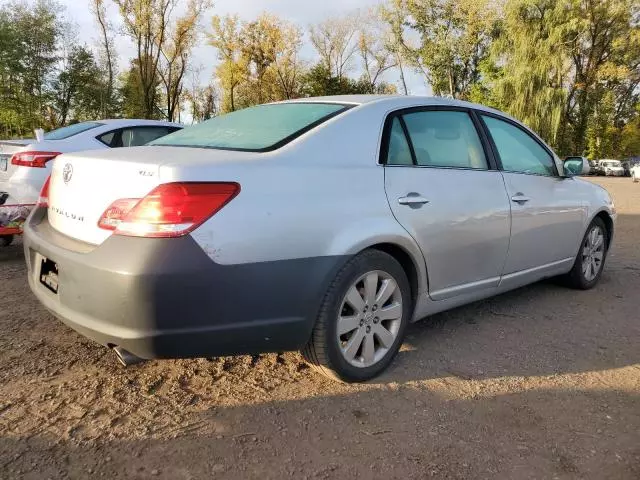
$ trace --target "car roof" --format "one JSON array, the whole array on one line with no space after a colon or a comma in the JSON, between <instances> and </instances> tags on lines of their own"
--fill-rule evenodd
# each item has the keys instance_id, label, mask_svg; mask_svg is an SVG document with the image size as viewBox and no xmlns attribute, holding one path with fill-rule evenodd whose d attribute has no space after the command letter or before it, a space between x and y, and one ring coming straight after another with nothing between
<instances>
[{"instance_id":1,"label":"car roof","mask_svg":"<svg viewBox=\"0 0 640 480\"><path fill-rule=\"evenodd\" d=\"M472 108L478 110L495 113L508 118L514 119L504 112L483 105L445 97L422 96L412 95L386 95L371 94L367 95L339 95L316 97L300 98L273 103L338 103L358 106L375 103L386 103L390 108L397 109L408 108L418 106L448 106L466 108Z\"/></svg>"}]
</instances>

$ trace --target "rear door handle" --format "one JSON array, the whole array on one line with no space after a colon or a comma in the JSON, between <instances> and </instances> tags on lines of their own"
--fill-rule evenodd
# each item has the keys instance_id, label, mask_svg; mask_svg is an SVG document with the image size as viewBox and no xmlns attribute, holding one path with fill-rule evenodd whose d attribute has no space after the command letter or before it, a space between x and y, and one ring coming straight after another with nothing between
<instances>
[{"instance_id":1,"label":"rear door handle","mask_svg":"<svg viewBox=\"0 0 640 480\"><path fill-rule=\"evenodd\" d=\"M422 205L430 202L429 200L417 194L412 195L410 194L404 197L400 197L397 202L401 205L410 205L408 206L417 205Z\"/></svg>"},{"instance_id":2,"label":"rear door handle","mask_svg":"<svg viewBox=\"0 0 640 480\"><path fill-rule=\"evenodd\" d=\"M521 193L517 193L517 194L511 197L511 200L516 203L521 204L521 205L531 200L530 199L530 198L526 196Z\"/></svg>"}]
</instances>

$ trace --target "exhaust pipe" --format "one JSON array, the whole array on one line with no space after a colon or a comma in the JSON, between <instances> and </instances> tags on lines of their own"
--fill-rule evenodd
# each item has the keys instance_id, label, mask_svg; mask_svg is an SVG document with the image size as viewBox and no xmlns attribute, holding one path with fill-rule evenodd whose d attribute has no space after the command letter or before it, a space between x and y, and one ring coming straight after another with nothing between
<instances>
[{"instance_id":1,"label":"exhaust pipe","mask_svg":"<svg viewBox=\"0 0 640 480\"><path fill-rule=\"evenodd\" d=\"M119 362L125 367L139 363L143 362L145 360L136 356L130 352L116 345L113 349L116 355Z\"/></svg>"}]
</instances>

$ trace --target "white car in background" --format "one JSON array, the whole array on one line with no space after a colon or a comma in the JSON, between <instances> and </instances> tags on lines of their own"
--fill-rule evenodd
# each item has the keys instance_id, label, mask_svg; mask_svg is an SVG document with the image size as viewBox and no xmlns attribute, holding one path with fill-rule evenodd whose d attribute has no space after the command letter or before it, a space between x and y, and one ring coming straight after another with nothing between
<instances>
[{"instance_id":1,"label":"white car in background","mask_svg":"<svg viewBox=\"0 0 640 480\"><path fill-rule=\"evenodd\" d=\"M636 163L630 168L630 172L633 182L636 183L640 181L640 163Z\"/></svg>"},{"instance_id":2,"label":"white car in background","mask_svg":"<svg viewBox=\"0 0 640 480\"><path fill-rule=\"evenodd\" d=\"M37 200L40 190L51 172L52 160L62 153L90 150L140 146L184 127L179 124L161 121L147 120L116 119L82 122L57 129L44 134L43 138L39 140L32 139L0 141L0 243L5 245L11 242L12 234L20 232L22 223Z\"/></svg>"},{"instance_id":3,"label":"white car in background","mask_svg":"<svg viewBox=\"0 0 640 480\"><path fill-rule=\"evenodd\" d=\"M617 160L607 159L602 159L599 163L602 170L606 176L624 176L624 169L622 165L621 161Z\"/></svg>"}]
</instances>

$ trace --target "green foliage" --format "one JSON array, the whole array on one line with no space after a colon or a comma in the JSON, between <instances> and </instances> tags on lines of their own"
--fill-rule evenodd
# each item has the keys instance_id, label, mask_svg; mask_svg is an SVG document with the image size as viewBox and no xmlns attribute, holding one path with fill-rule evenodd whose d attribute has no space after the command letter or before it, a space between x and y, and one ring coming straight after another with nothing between
<instances>
[{"instance_id":1,"label":"green foliage","mask_svg":"<svg viewBox=\"0 0 640 480\"><path fill-rule=\"evenodd\" d=\"M159 119L163 118L163 114L159 108L155 108L149 114L147 99L145 95L146 90L140 77L140 69L137 64L137 59L133 59L130 64L129 70L121 75L119 93L121 100L121 105L120 107L122 114L125 118L144 118ZM160 80L156 78L154 89L158 91Z\"/></svg>"},{"instance_id":2,"label":"green foliage","mask_svg":"<svg viewBox=\"0 0 640 480\"><path fill-rule=\"evenodd\" d=\"M567 63L559 48L566 35L567 24L564 17L564 8L558 1L538 0L513 0L508 4L499 35L493 46L493 53L497 64L502 63L501 74L493 83L494 93L498 104L504 107L506 111L530 126L552 144L557 144L557 135L565 109L567 94L563 84L567 71Z\"/></svg>"},{"instance_id":3,"label":"green foliage","mask_svg":"<svg viewBox=\"0 0 640 480\"><path fill-rule=\"evenodd\" d=\"M51 97L50 85L58 59L57 46L62 27L58 12L60 7L55 3L40 0L32 5L16 2L12 2L0 7L0 130L3 136L21 136L40 126L47 126L45 120L45 111Z\"/></svg>"},{"instance_id":4,"label":"green foliage","mask_svg":"<svg viewBox=\"0 0 640 480\"><path fill-rule=\"evenodd\" d=\"M302 80L302 96L314 96L340 95L349 94L395 93L394 88L386 83L383 83L373 87L367 79L354 80L348 77L339 77L332 75L324 63L319 63L310 69L304 76Z\"/></svg>"},{"instance_id":5,"label":"green foliage","mask_svg":"<svg viewBox=\"0 0 640 480\"><path fill-rule=\"evenodd\" d=\"M73 46L66 59L64 67L58 74L56 79L52 83L52 99L49 118L49 123L54 127L64 125L71 119L79 121L94 119L100 116L102 105L101 101L106 87L102 81L102 73L95 60L93 53L84 46Z\"/></svg>"}]
</instances>

